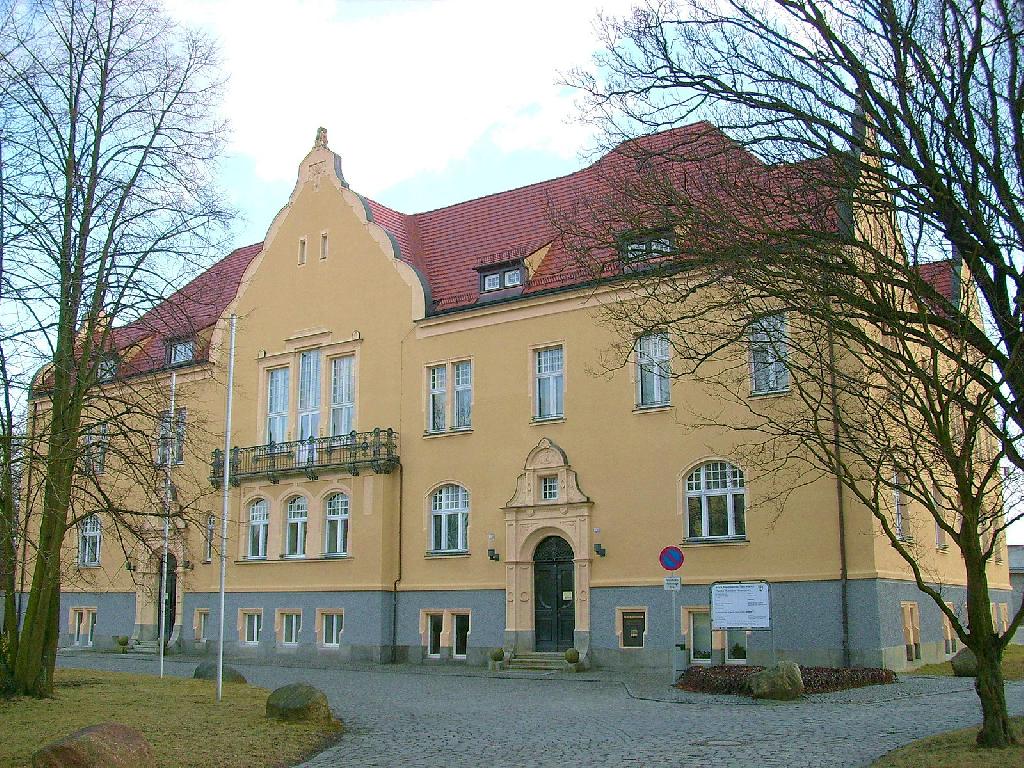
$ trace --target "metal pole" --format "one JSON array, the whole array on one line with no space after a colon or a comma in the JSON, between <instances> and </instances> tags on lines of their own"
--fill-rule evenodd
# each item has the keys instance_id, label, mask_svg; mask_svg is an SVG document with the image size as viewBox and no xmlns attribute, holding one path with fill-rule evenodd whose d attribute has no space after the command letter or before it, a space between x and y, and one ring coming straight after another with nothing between
<instances>
[{"instance_id":1,"label":"metal pole","mask_svg":"<svg viewBox=\"0 0 1024 768\"><path fill-rule=\"evenodd\" d=\"M221 702L223 689L223 651L225 631L225 591L227 555L230 473L231 469L231 437L232 403L236 325L236 316L232 314L229 321L230 331L226 409L222 508L220 555L219 598L219 634L217 668L216 701Z\"/></svg>"},{"instance_id":2,"label":"metal pole","mask_svg":"<svg viewBox=\"0 0 1024 768\"><path fill-rule=\"evenodd\" d=\"M161 584L159 600L159 635L158 639L159 671L160 678L164 678L164 649L166 626L167 579L169 540L169 522L171 510L171 477L173 458L177 442L175 409L176 372L172 371L170 382L170 404L166 442L161 446L164 450L164 508L163 547L161 567Z\"/></svg>"},{"instance_id":3,"label":"metal pole","mask_svg":"<svg viewBox=\"0 0 1024 768\"><path fill-rule=\"evenodd\" d=\"M681 633L678 626L679 622L679 617L677 607L677 592L672 590L672 619L671 623L672 639L672 643L670 647L670 657L672 670L670 684L674 686L677 680L677 669L676 665L677 653L677 645Z\"/></svg>"}]
</instances>

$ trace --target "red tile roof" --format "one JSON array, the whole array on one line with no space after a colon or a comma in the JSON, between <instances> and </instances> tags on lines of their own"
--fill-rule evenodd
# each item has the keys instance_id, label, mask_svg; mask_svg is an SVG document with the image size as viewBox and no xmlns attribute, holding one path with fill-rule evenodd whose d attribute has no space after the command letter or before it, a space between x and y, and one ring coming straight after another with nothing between
<instances>
[{"instance_id":1,"label":"red tile roof","mask_svg":"<svg viewBox=\"0 0 1024 768\"><path fill-rule=\"evenodd\" d=\"M934 289L950 302L956 304L959 298L954 295L956 291L954 263L953 259L944 259L939 261L920 264L917 269L922 278Z\"/></svg>"}]
</instances>

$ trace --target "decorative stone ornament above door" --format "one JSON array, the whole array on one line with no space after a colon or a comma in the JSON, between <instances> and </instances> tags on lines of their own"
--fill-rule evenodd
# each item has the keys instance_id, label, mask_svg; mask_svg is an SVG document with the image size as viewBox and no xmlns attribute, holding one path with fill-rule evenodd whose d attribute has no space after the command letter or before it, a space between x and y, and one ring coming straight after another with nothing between
<instances>
[{"instance_id":1,"label":"decorative stone ornament above door","mask_svg":"<svg viewBox=\"0 0 1024 768\"><path fill-rule=\"evenodd\" d=\"M529 453L522 472L518 477L514 494L504 507L506 531L506 622L505 645L509 652L534 650L534 552L539 543L549 536L561 536L573 549L575 603L575 646L584 658L589 650L590 622L591 514L593 502L580 489L576 473L571 467L564 451L548 438L543 438Z\"/></svg>"}]
</instances>

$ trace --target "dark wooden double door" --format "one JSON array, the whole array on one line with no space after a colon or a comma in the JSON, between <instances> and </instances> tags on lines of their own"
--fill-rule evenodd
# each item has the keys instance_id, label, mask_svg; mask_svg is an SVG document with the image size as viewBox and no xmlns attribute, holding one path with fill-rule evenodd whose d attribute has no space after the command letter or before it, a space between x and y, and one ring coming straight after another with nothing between
<instances>
[{"instance_id":1,"label":"dark wooden double door","mask_svg":"<svg viewBox=\"0 0 1024 768\"><path fill-rule=\"evenodd\" d=\"M574 571L572 548L563 538L552 536L545 539L538 545L534 555L535 651L559 651L574 647L575 614Z\"/></svg>"}]
</instances>

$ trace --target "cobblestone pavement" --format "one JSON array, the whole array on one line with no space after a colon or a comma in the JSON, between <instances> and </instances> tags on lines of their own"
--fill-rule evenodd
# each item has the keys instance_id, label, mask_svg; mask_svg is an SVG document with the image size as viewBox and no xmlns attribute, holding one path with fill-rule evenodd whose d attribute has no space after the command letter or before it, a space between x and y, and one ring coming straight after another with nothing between
<instances>
[{"instance_id":1,"label":"cobblestone pavement","mask_svg":"<svg viewBox=\"0 0 1024 768\"><path fill-rule=\"evenodd\" d=\"M325 691L336 714L344 720L347 729L340 743L304 764L303 768L329 768L339 766L611 766L832 768L864 765L893 748L926 735L979 722L980 708L970 680L910 677L896 684L815 696L793 703L757 703L746 699L685 693L669 688L664 675L596 673L574 676L562 674L497 676L473 670L356 666L331 670L267 666L237 665L254 685L272 688L294 681L309 681ZM60 656L59 665L156 673L157 661L91 653ZM1024 714L1024 683L1007 683L1007 698L1012 714ZM196 662L166 661L168 674L190 676Z\"/></svg>"}]
</instances>

